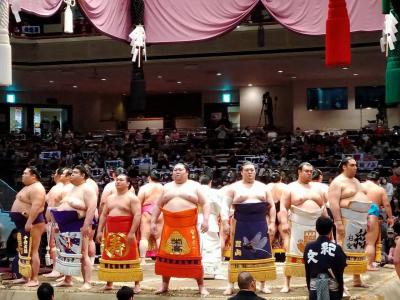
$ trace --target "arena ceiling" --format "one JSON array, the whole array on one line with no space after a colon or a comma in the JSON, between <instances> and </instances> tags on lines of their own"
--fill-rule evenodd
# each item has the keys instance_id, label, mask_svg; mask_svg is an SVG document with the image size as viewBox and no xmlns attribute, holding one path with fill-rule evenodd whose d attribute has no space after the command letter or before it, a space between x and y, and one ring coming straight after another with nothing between
<instances>
[{"instance_id":1,"label":"arena ceiling","mask_svg":"<svg viewBox=\"0 0 400 300\"><path fill-rule=\"evenodd\" d=\"M332 69L326 68L324 64L324 55L323 51L292 54L247 55L210 58L192 58L149 61L145 64L145 77L148 92L156 93L205 91L210 90L231 90L250 85L256 86L283 85L298 81L345 79L345 80L375 78L381 78L384 83L385 63L385 58L378 47L353 48L351 68L347 69L338 68ZM17 91L51 91L68 92L72 91L114 94L125 94L129 92L131 65L129 61L120 63L109 63L62 65L52 66L15 66L13 72L13 86L6 89Z\"/></svg>"}]
</instances>

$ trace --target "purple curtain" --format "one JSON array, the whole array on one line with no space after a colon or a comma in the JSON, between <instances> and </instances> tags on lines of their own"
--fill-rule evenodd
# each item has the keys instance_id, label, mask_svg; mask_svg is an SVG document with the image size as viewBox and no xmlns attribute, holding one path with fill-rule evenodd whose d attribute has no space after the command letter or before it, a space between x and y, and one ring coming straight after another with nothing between
<instances>
[{"instance_id":1,"label":"purple curtain","mask_svg":"<svg viewBox=\"0 0 400 300\"><path fill-rule=\"evenodd\" d=\"M259 0L145 0L145 23L147 42L152 43L168 43L194 41L208 39L221 35L233 29L253 8ZM328 0L261 0L273 17L284 26L293 31L308 35L320 35L325 33L325 26L328 4ZM95 26L101 31L108 35L121 39L128 40L128 36L131 30L130 7L130 0L78 0L84 12ZM382 30L384 18L381 12L381 0L346 0L351 24L351 31L367 31ZM47 16L54 14L63 2L62 0L20 0L22 9L26 11L40 15Z\"/></svg>"},{"instance_id":2,"label":"purple curtain","mask_svg":"<svg viewBox=\"0 0 400 300\"><path fill-rule=\"evenodd\" d=\"M60 7L63 2L62 0L19 0L22 9L27 12L42 16L50 16L54 14L58 11Z\"/></svg>"},{"instance_id":3,"label":"purple curtain","mask_svg":"<svg viewBox=\"0 0 400 300\"><path fill-rule=\"evenodd\" d=\"M283 1L279 0L261 0L272 16L280 23L289 29L302 34L311 35L318 35L325 34L326 26L326 21L328 9L328 0L287 0ZM381 12L381 0L346 0L348 13L350 18L351 31L371 31L383 29L384 17Z\"/></svg>"}]
</instances>

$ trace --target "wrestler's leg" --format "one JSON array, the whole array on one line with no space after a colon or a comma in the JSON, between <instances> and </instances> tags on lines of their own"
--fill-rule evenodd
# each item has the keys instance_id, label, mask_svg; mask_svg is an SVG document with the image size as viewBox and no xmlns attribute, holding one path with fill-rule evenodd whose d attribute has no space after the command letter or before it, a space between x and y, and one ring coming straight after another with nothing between
<instances>
[{"instance_id":1,"label":"wrestler's leg","mask_svg":"<svg viewBox=\"0 0 400 300\"><path fill-rule=\"evenodd\" d=\"M50 248L50 257L52 261L53 266L51 272L47 274L42 275L47 278L57 278L61 276L61 275L56 269L56 251L55 234L56 234L54 225L49 225L51 226L50 231L51 229L50 236L49 246Z\"/></svg>"},{"instance_id":2,"label":"wrestler's leg","mask_svg":"<svg viewBox=\"0 0 400 300\"><path fill-rule=\"evenodd\" d=\"M141 219L140 228L140 234L139 251L141 260L141 264L145 264L146 253L147 253L149 243L150 233L151 220L151 216L148 212L144 212L142 215Z\"/></svg>"},{"instance_id":3,"label":"wrestler's leg","mask_svg":"<svg viewBox=\"0 0 400 300\"><path fill-rule=\"evenodd\" d=\"M234 283L232 283L228 282L228 286L227 287L223 293L223 295L232 295L234 290Z\"/></svg>"},{"instance_id":4,"label":"wrestler's leg","mask_svg":"<svg viewBox=\"0 0 400 300\"><path fill-rule=\"evenodd\" d=\"M91 283L92 267L89 255L89 245L90 241L88 237L82 237L82 250L81 269L82 273L84 282L80 289L85 290L92 288Z\"/></svg>"},{"instance_id":5,"label":"wrestler's leg","mask_svg":"<svg viewBox=\"0 0 400 300\"><path fill-rule=\"evenodd\" d=\"M369 216L368 217L368 228L366 236L366 252L368 263L367 269L370 271L375 271L380 270L374 264L375 260L376 248L376 242L379 236L379 231L380 229L378 217L371 215Z\"/></svg>"},{"instance_id":6,"label":"wrestler's leg","mask_svg":"<svg viewBox=\"0 0 400 300\"><path fill-rule=\"evenodd\" d=\"M39 285L38 276L39 271L40 267L39 248L42 234L43 234L46 228L45 226L46 226L44 222L33 225L31 230L30 233L32 240L31 262L32 270L31 277L27 283L26 284L27 287L35 287Z\"/></svg>"},{"instance_id":7,"label":"wrestler's leg","mask_svg":"<svg viewBox=\"0 0 400 300\"><path fill-rule=\"evenodd\" d=\"M104 290L112 290L113 288L113 282L107 281L106 285L104 286Z\"/></svg>"},{"instance_id":8,"label":"wrestler's leg","mask_svg":"<svg viewBox=\"0 0 400 300\"><path fill-rule=\"evenodd\" d=\"M279 223L278 228L278 235L279 233L282 240L284 249L286 250L284 251L288 251L289 243L289 235L285 232L283 231L281 223Z\"/></svg>"},{"instance_id":9,"label":"wrestler's leg","mask_svg":"<svg viewBox=\"0 0 400 300\"><path fill-rule=\"evenodd\" d=\"M282 293L288 293L290 290L290 286L291 276L285 276L285 281L283 287L280 291Z\"/></svg>"},{"instance_id":10,"label":"wrestler's leg","mask_svg":"<svg viewBox=\"0 0 400 300\"><path fill-rule=\"evenodd\" d=\"M96 230L92 229L89 235L89 239L88 254L90 261L90 262L93 267L94 263L96 254L96 246L94 241L94 237L95 231Z\"/></svg>"},{"instance_id":11,"label":"wrestler's leg","mask_svg":"<svg viewBox=\"0 0 400 300\"><path fill-rule=\"evenodd\" d=\"M157 232L155 236L154 237L156 241L157 246L157 250L160 246L161 236L164 220L163 219L163 215L161 214L158 219L157 222Z\"/></svg>"},{"instance_id":12,"label":"wrestler's leg","mask_svg":"<svg viewBox=\"0 0 400 300\"><path fill-rule=\"evenodd\" d=\"M267 286L265 281L261 281L261 284L260 289L261 293L268 294L272 293L272 291L267 287L269 286Z\"/></svg>"},{"instance_id":13,"label":"wrestler's leg","mask_svg":"<svg viewBox=\"0 0 400 300\"><path fill-rule=\"evenodd\" d=\"M204 279L201 277L196 279L199 290L199 292L201 296L205 296L209 295L209 293L205 287L204 284Z\"/></svg>"},{"instance_id":14,"label":"wrestler's leg","mask_svg":"<svg viewBox=\"0 0 400 300\"><path fill-rule=\"evenodd\" d=\"M137 294L141 292L140 282L139 281L135 281L135 285L133 290L135 294Z\"/></svg>"},{"instance_id":15,"label":"wrestler's leg","mask_svg":"<svg viewBox=\"0 0 400 300\"><path fill-rule=\"evenodd\" d=\"M354 274L353 277L353 287L358 287L367 288L370 286L362 282L361 277L361 275L359 274Z\"/></svg>"},{"instance_id":16,"label":"wrestler's leg","mask_svg":"<svg viewBox=\"0 0 400 300\"><path fill-rule=\"evenodd\" d=\"M162 276L162 287L154 293L157 294L162 294L168 292L170 279L172 277Z\"/></svg>"}]
</instances>

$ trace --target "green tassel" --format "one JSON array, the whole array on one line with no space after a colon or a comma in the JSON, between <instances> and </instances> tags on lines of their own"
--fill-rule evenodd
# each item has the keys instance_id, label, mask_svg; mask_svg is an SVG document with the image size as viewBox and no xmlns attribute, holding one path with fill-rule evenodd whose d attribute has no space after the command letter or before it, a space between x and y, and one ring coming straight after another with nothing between
<instances>
[{"instance_id":1,"label":"green tassel","mask_svg":"<svg viewBox=\"0 0 400 300\"><path fill-rule=\"evenodd\" d=\"M385 14L389 14L390 12L390 0L382 0L382 13Z\"/></svg>"},{"instance_id":2,"label":"green tassel","mask_svg":"<svg viewBox=\"0 0 400 300\"><path fill-rule=\"evenodd\" d=\"M386 104L396 104L400 103L400 57L394 56L390 57L388 57L386 73ZM400 46L400 45L396 45L396 46Z\"/></svg>"}]
</instances>

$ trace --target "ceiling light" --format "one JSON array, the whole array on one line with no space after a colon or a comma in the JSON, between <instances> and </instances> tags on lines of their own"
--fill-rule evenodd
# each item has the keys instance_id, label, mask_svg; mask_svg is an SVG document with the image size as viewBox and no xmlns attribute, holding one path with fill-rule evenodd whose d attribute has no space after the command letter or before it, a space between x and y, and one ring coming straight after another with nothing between
<instances>
[{"instance_id":1,"label":"ceiling light","mask_svg":"<svg viewBox=\"0 0 400 300\"><path fill-rule=\"evenodd\" d=\"M177 84L181 84L182 82L181 81L177 81Z\"/></svg>"},{"instance_id":2,"label":"ceiling light","mask_svg":"<svg viewBox=\"0 0 400 300\"><path fill-rule=\"evenodd\" d=\"M223 74L221 73L216 73L217 76L221 76Z\"/></svg>"},{"instance_id":3,"label":"ceiling light","mask_svg":"<svg viewBox=\"0 0 400 300\"><path fill-rule=\"evenodd\" d=\"M71 86L74 88L78 88L78 86L76 85Z\"/></svg>"},{"instance_id":4,"label":"ceiling light","mask_svg":"<svg viewBox=\"0 0 400 300\"><path fill-rule=\"evenodd\" d=\"M308 111L312 112L314 110L310 109Z\"/></svg>"},{"instance_id":5,"label":"ceiling light","mask_svg":"<svg viewBox=\"0 0 400 300\"><path fill-rule=\"evenodd\" d=\"M172 94L174 92L170 91L169 90L168 94Z\"/></svg>"},{"instance_id":6,"label":"ceiling light","mask_svg":"<svg viewBox=\"0 0 400 300\"><path fill-rule=\"evenodd\" d=\"M49 80L49 83L54 83L54 80Z\"/></svg>"},{"instance_id":7,"label":"ceiling light","mask_svg":"<svg viewBox=\"0 0 400 300\"><path fill-rule=\"evenodd\" d=\"M353 76L358 76L359 74L358 73L354 73Z\"/></svg>"},{"instance_id":8,"label":"ceiling light","mask_svg":"<svg viewBox=\"0 0 400 300\"><path fill-rule=\"evenodd\" d=\"M346 67L342 67L342 70L348 70L350 68Z\"/></svg>"},{"instance_id":9,"label":"ceiling light","mask_svg":"<svg viewBox=\"0 0 400 300\"><path fill-rule=\"evenodd\" d=\"M278 70L278 73L283 73L283 70Z\"/></svg>"},{"instance_id":10,"label":"ceiling light","mask_svg":"<svg viewBox=\"0 0 400 300\"><path fill-rule=\"evenodd\" d=\"M298 77L294 76L291 76L292 79L296 79Z\"/></svg>"},{"instance_id":11,"label":"ceiling light","mask_svg":"<svg viewBox=\"0 0 400 300\"><path fill-rule=\"evenodd\" d=\"M251 87L254 85L250 83L249 82L248 86Z\"/></svg>"},{"instance_id":12,"label":"ceiling light","mask_svg":"<svg viewBox=\"0 0 400 300\"><path fill-rule=\"evenodd\" d=\"M162 79L164 77L162 75L158 75L157 77L158 79Z\"/></svg>"},{"instance_id":13,"label":"ceiling light","mask_svg":"<svg viewBox=\"0 0 400 300\"><path fill-rule=\"evenodd\" d=\"M106 81L108 79L104 78L101 78L101 81Z\"/></svg>"}]
</instances>

